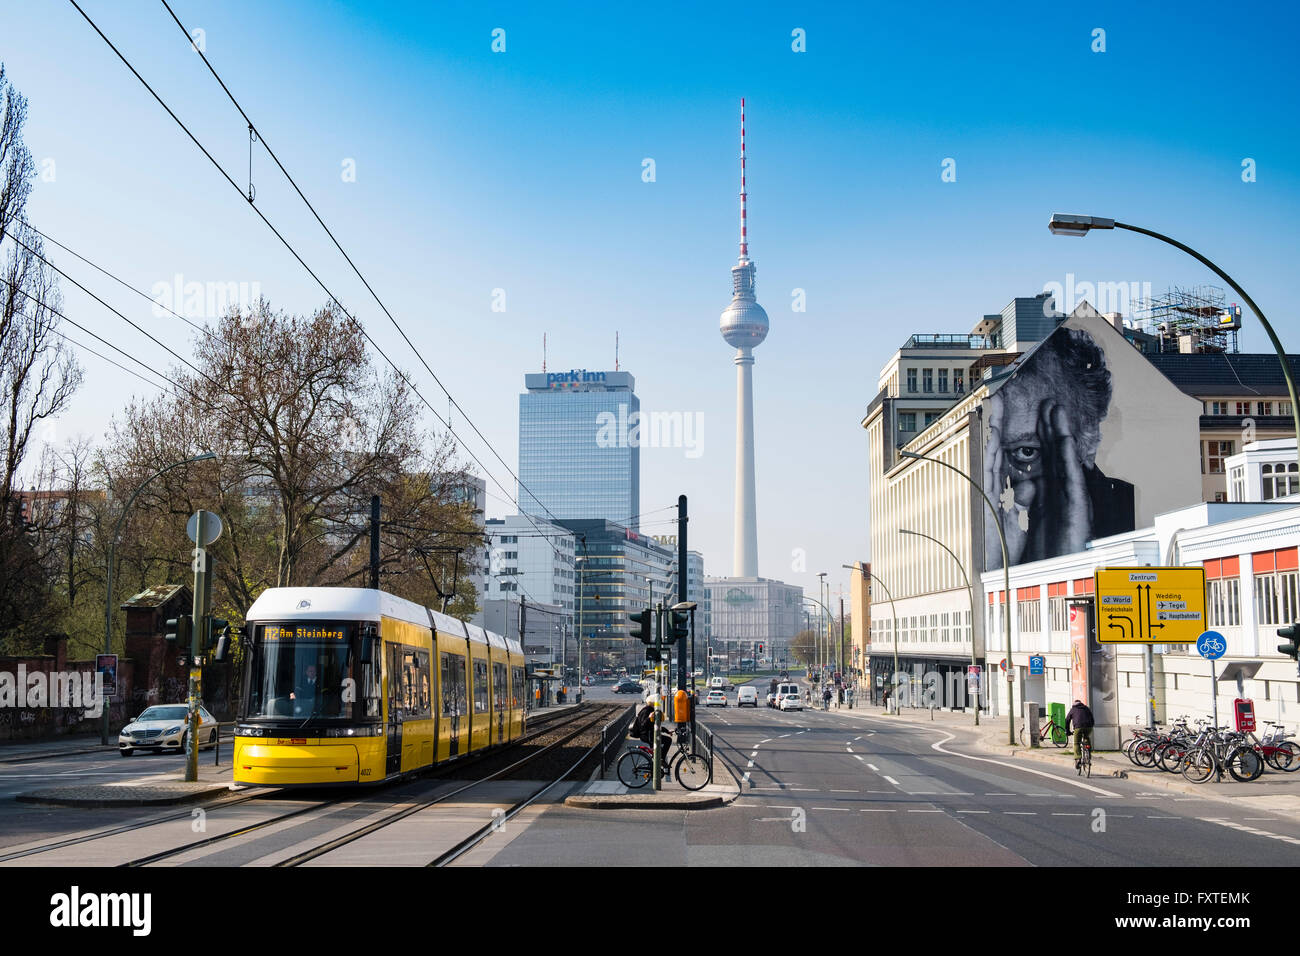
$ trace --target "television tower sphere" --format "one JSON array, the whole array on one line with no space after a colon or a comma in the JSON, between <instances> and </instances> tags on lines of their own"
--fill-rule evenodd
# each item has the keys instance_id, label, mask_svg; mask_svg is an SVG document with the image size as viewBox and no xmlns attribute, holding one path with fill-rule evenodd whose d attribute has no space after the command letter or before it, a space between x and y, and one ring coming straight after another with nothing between
<instances>
[{"instance_id":1,"label":"television tower sphere","mask_svg":"<svg viewBox=\"0 0 1300 956\"><path fill-rule=\"evenodd\" d=\"M764 342L769 330L769 319L764 309L757 303L754 290L755 268L752 262L745 258L732 268L733 282L733 300L720 316L720 331L727 344L736 348L752 348Z\"/></svg>"}]
</instances>

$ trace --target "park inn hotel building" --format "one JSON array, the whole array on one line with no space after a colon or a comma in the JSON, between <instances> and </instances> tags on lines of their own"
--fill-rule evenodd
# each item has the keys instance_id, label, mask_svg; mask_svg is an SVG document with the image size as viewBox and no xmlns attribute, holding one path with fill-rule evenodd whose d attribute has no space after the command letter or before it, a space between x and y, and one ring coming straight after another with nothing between
<instances>
[{"instance_id":1,"label":"park inn hotel building","mask_svg":"<svg viewBox=\"0 0 1300 956\"><path fill-rule=\"evenodd\" d=\"M1226 354L1144 354L1141 337L1117 315L1102 316L1085 303L1068 316L1057 314L1050 296L1014 300L1001 315L985 316L969 336L912 336L886 366L862 422L868 442L871 558L870 653L871 692L877 701L894 672L896 650L903 689L923 690L916 676L933 671L966 693L966 670L975 662L982 675L986 706L1005 716L1009 704L1020 721L1024 702L1071 703L1071 604L1091 602L1095 567L1179 565L1204 568L1207 582L1207 627L1227 637L1226 664L1259 665L1241 687L1261 717L1295 721L1300 713L1295 663L1277 653L1274 629L1300 617L1299 569L1300 503L1294 446L1277 357ZM1164 645L1154 653L1156 719L1211 711L1209 666L1191 645ZM1129 725L1144 711L1145 664L1141 645L1096 645L1090 645L1106 678L1092 684L1094 710ZM1005 593L998 528L980 490L993 502L1010 550L1011 601ZM1221 722L1231 711L1236 683L1216 685ZM1044 657L1043 673L1029 673L1030 654ZM938 460L908 459L903 450ZM978 489L952 468L975 478ZM1004 637L1009 616L1012 645Z\"/></svg>"}]
</instances>

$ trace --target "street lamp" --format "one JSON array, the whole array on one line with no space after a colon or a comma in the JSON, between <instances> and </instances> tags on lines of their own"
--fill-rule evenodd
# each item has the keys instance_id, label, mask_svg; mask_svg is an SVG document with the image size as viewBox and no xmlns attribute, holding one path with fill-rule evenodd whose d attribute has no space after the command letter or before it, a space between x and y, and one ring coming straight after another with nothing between
<instances>
[{"instance_id":1,"label":"street lamp","mask_svg":"<svg viewBox=\"0 0 1300 956\"><path fill-rule=\"evenodd\" d=\"M862 562L858 567L843 565L841 567L857 571L866 577L869 589L872 582L879 583L891 605L894 659L894 672L893 679L895 694L895 701L897 701L897 682L899 671L898 628L896 605L888 588L875 572L874 569L867 571L867 562Z\"/></svg>"},{"instance_id":2,"label":"street lamp","mask_svg":"<svg viewBox=\"0 0 1300 956\"><path fill-rule=\"evenodd\" d=\"M130 497L116 523L111 538L106 577L105 634L105 654L112 654L111 638L111 630L113 595L113 580L115 561L115 546L123 523L133 503L146 486L161 475L184 465L217 458L216 454L211 451L206 453L171 464L156 472L139 485ZM105 702L101 726L101 745L107 745L109 726L109 708ZM193 622L196 627L200 626L200 622Z\"/></svg>"},{"instance_id":3,"label":"street lamp","mask_svg":"<svg viewBox=\"0 0 1300 956\"><path fill-rule=\"evenodd\" d=\"M1300 409L1295 385L1285 351L1275 332L1261 310L1244 290L1225 272L1205 256L1170 237L1147 229L1105 218L1074 215L1053 214L1049 222L1049 230L1055 235L1076 236L1081 237L1095 229L1122 229L1145 235L1167 243L1190 255L1210 269L1230 286L1256 315L1269 338L1279 358L1290 398L1294 432L1297 437L1297 461L1300 462Z\"/></svg>"},{"instance_id":4,"label":"street lamp","mask_svg":"<svg viewBox=\"0 0 1300 956\"><path fill-rule=\"evenodd\" d=\"M998 534L1002 553L1002 562L1004 573L1004 601L1005 647L1009 679L1012 673L1011 652L1011 631L1010 618L1012 606L1012 599L1009 583L1009 554L1004 531L998 512L982 487L967 473L945 461L900 449L900 456L912 459L928 461L942 466L951 470L964 478L980 493L994 518L994 526ZM1014 721L1014 698L1010 680L1008 680L1008 742L1013 748L1016 744Z\"/></svg>"},{"instance_id":5,"label":"street lamp","mask_svg":"<svg viewBox=\"0 0 1300 956\"><path fill-rule=\"evenodd\" d=\"M936 538L924 533L900 528L898 533L906 535L912 535L928 539L939 546L951 556L956 563L969 591L970 605L972 648L971 646L971 660L972 666L978 666L975 649L974 634L974 627L976 608L976 602L974 589L961 561L953 551ZM977 693L975 704L975 725L979 727L980 719L980 707Z\"/></svg>"}]
</instances>

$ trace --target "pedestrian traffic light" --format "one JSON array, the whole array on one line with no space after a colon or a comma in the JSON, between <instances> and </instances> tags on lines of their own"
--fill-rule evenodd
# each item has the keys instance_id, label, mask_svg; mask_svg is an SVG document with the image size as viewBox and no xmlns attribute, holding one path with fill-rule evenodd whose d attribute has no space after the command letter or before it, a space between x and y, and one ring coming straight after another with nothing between
<instances>
[{"instance_id":1,"label":"pedestrian traffic light","mask_svg":"<svg viewBox=\"0 0 1300 956\"><path fill-rule=\"evenodd\" d=\"M1296 623L1276 630L1277 636L1285 639L1287 643L1278 644L1277 648L1279 652L1295 660L1300 660L1300 623Z\"/></svg>"},{"instance_id":2,"label":"pedestrian traffic light","mask_svg":"<svg viewBox=\"0 0 1300 956\"><path fill-rule=\"evenodd\" d=\"M221 661L225 659L229 645L232 629L228 621L208 615L207 620L207 631L202 647L203 653L211 653L213 661Z\"/></svg>"},{"instance_id":3,"label":"pedestrian traffic light","mask_svg":"<svg viewBox=\"0 0 1300 956\"><path fill-rule=\"evenodd\" d=\"M647 608L639 612L627 615L631 623L630 636L647 645L653 643L653 633L651 627L651 610Z\"/></svg>"},{"instance_id":4,"label":"pedestrian traffic light","mask_svg":"<svg viewBox=\"0 0 1300 956\"><path fill-rule=\"evenodd\" d=\"M671 610L671 629L670 640L675 641L689 636L689 616L687 611Z\"/></svg>"},{"instance_id":5,"label":"pedestrian traffic light","mask_svg":"<svg viewBox=\"0 0 1300 956\"><path fill-rule=\"evenodd\" d=\"M168 619L165 623L165 640L169 643L174 643L188 654L192 633L192 619L190 615L181 615L176 618Z\"/></svg>"}]
</instances>

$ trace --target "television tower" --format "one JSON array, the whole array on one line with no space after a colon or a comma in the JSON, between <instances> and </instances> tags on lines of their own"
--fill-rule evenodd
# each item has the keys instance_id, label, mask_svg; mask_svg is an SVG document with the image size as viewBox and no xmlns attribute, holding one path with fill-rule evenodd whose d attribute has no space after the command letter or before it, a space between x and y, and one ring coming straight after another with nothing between
<instances>
[{"instance_id":1,"label":"television tower","mask_svg":"<svg viewBox=\"0 0 1300 956\"><path fill-rule=\"evenodd\" d=\"M741 98L741 134L740 245L738 262L732 269L733 299L720 316L720 331L727 344L737 349L734 362L737 368L737 417L735 482L734 577L758 577L755 484L753 392L751 370L754 363L753 348L764 341L770 328L766 311L757 303L755 293L755 267L748 254L747 233L747 197L745 181L745 147L744 102Z\"/></svg>"}]
</instances>

